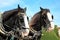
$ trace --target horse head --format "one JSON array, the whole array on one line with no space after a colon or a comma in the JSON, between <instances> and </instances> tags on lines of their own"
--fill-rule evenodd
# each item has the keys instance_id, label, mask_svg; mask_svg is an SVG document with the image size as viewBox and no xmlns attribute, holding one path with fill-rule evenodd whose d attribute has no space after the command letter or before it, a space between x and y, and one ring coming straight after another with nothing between
<instances>
[{"instance_id":1,"label":"horse head","mask_svg":"<svg viewBox=\"0 0 60 40\"><path fill-rule=\"evenodd\" d=\"M49 30L53 30L54 28L53 16L52 14L51 16L51 13L49 9L44 9L41 7L40 6L41 11L39 12L41 13L42 25L48 29Z\"/></svg>"},{"instance_id":2,"label":"horse head","mask_svg":"<svg viewBox=\"0 0 60 40\"><path fill-rule=\"evenodd\" d=\"M22 34L23 37L28 35L29 33L29 29L28 20L28 16L26 14L26 8L21 8L18 4L18 8L7 11L6 10L3 14L3 25L5 29L5 31L9 32L13 30L14 28L15 32L17 30L19 30L19 33L23 33ZM21 29L21 32L20 31Z\"/></svg>"},{"instance_id":3,"label":"horse head","mask_svg":"<svg viewBox=\"0 0 60 40\"><path fill-rule=\"evenodd\" d=\"M19 23L23 25L21 27L23 28L22 32L23 30L22 35L27 36L29 33L29 27L28 22L28 18L26 14L26 8L22 9L21 6L20 8L18 4L18 14L17 14L19 17L21 23Z\"/></svg>"}]
</instances>

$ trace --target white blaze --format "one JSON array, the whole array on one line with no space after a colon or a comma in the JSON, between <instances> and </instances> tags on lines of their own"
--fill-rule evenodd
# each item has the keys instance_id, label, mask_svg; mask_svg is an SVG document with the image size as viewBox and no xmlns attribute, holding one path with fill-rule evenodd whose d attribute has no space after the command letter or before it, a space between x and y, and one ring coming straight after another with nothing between
<instances>
[{"instance_id":1,"label":"white blaze","mask_svg":"<svg viewBox=\"0 0 60 40\"><path fill-rule=\"evenodd\" d=\"M51 14L51 13L48 12L47 15L49 21L52 21L53 20Z\"/></svg>"},{"instance_id":2,"label":"white blaze","mask_svg":"<svg viewBox=\"0 0 60 40\"><path fill-rule=\"evenodd\" d=\"M26 15L22 16L24 17L25 28L29 28L28 19L27 21L27 16ZM29 33L29 29L24 29L23 34L25 36L27 36Z\"/></svg>"},{"instance_id":3,"label":"white blaze","mask_svg":"<svg viewBox=\"0 0 60 40\"><path fill-rule=\"evenodd\" d=\"M51 27L53 28L50 29L54 29L54 23L52 18L51 13L48 12L47 15L48 19L50 22Z\"/></svg>"}]
</instances>

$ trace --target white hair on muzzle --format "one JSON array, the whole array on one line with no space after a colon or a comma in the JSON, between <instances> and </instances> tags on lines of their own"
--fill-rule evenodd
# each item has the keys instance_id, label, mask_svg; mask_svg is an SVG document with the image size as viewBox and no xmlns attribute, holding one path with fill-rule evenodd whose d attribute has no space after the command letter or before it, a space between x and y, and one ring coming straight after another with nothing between
<instances>
[{"instance_id":1,"label":"white hair on muzzle","mask_svg":"<svg viewBox=\"0 0 60 40\"><path fill-rule=\"evenodd\" d=\"M48 12L47 15L49 22L50 20L51 29L54 29L54 24L51 13Z\"/></svg>"},{"instance_id":2,"label":"white hair on muzzle","mask_svg":"<svg viewBox=\"0 0 60 40\"><path fill-rule=\"evenodd\" d=\"M29 26L26 14L23 15L24 19L25 27L23 28L29 28ZM29 32L29 29L24 29L22 33L23 36L28 36Z\"/></svg>"}]
</instances>

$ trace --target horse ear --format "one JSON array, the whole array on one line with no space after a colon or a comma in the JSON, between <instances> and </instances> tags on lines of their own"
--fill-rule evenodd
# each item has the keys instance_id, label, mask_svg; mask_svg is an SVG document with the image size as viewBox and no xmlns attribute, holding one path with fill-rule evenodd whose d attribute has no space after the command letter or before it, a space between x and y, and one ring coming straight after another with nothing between
<instances>
[{"instance_id":1,"label":"horse ear","mask_svg":"<svg viewBox=\"0 0 60 40\"><path fill-rule=\"evenodd\" d=\"M20 9L19 3L18 5L18 9Z\"/></svg>"},{"instance_id":2,"label":"horse ear","mask_svg":"<svg viewBox=\"0 0 60 40\"><path fill-rule=\"evenodd\" d=\"M18 3L18 13L20 11L20 7Z\"/></svg>"},{"instance_id":3,"label":"horse ear","mask_svg":"<svg viewBox=\"0 0 60 40\"><path fill-rule=\"evenodd\" d=\"M40 7L41 10L44 10L42 9L44 8Z\"/></svg>"},{"instance_id":4,"label":"horse ear","mask_svg":"<svg viewBox=\"0 0 60 40\"><path fill-rule=\"evenodd\" d=\"M25 11L28 9L25 7L24 10Z\"/></svg>"}]
</instances>

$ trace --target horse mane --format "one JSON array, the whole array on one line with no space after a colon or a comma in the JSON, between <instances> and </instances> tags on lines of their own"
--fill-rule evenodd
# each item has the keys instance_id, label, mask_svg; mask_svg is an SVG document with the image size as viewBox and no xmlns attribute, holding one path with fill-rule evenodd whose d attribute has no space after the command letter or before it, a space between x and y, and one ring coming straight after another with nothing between
<instances>
[{"instance_id":1,"label":"horse mane","mask_svg":"<svg viewBox=\"0 0 60 40\"><path fill-rule=\"evenodd\" d=\"M20 7L19 6L18 4L18 8L17 8L10 10L6 11L2 14L3 16L3 22L7 21L9 18L17 14L18 14L18 12L24 13L26 10L26 8L24 9Z\"/></svg>"},{"instance_id":2,"label":"horse mane","mask_svg":"<svg viewBox=\"0 0 60 40\"><path fill-rule=\"evenodd\" d=\"M24 10L25 9L20 8L20 9L17 8L12 10L6 11L2 14L3 16L3 22L7 21L9 18L15 15L19 12L22 12L23 14Z\"/></svg>"},{"instance_id":3,"label":"horse mane","mask_svg":"<svg viewBox=\"0 0 60 40\"><path fill-rule=\"evenodd\" d=\"M18 9L12 9L14 10L5 11L3 14L3 22L7 21L9 18L15 14L16 14L17 11L18 13Z\"/></svg>"}]
</instances>

